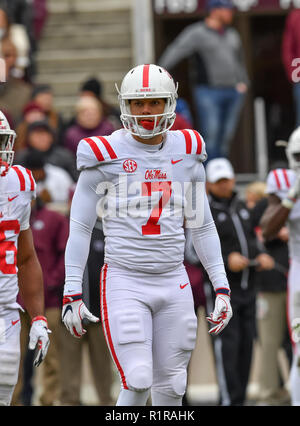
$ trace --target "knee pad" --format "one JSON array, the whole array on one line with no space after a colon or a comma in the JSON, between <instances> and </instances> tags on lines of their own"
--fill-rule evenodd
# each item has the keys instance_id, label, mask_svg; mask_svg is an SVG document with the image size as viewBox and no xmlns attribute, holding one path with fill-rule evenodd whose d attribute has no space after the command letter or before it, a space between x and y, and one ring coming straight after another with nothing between
<instances>
[{"instance_id":1,"label":"knee pad","mask_svg":"<svg viewBox=\"0 0 300 426\"><path fill-rule=\"evenodd\" d=\"M19 353L11 350L7 350L4 348L0 348L0 377L1 385L6 386L13 386L17 383L19 367Z\"/></svg>"},{"instance_id":2,"label":"knee pad","mask_svg":"<svg viewBox=\"0 0 300 426\"><path fill-rule=\"evenodd\" d=\"M182 371L174 376L171 381L171 386L173 393L175 397L183 397L184 393L185 394L187 382L187 373L186 371Z\"/></svg>"},{"instance_id":3,"label":"knee pad","mask_svg":"<svg viewBox=\"0 0 300 426\"><path fill-rule=\"evenodd\" d=\"M152 370L149 366L145 365L138 365L135 367L128 373L127 378L127 382L129 389L133 391L142 392L148 389L152 386Z\"/></svg>"},{"instance_id":4,"label":"knee pad","mask_svg":"<svg viewBox=\"0 0 300 426\"><path fill-rule=\"evenodd\" d=\"M196 341L197 333L197 320L196 316L192 316L188 315L181 319L180 325L179 323L177 329L178 343L178 347L180 350L187 351L191 351L194 349Z\"/></svg>"},{"instance_id":5,"label":"knee pad","mask_svg":"<svg viewBox=\"0 0 300 426\"><path fill-rule=\"evenodd\" d=\"M10 405L14 389L14 387L13 385L9 386L4 385L0 385L0 406L8 406Z\"/></svg>"}]
</instances>

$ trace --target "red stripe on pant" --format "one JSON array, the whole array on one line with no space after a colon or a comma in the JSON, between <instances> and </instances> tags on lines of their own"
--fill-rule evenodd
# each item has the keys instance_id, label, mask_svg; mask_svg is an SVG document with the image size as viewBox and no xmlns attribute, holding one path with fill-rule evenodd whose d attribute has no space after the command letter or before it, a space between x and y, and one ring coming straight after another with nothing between
<instances>
[{"instance_id":1,"label":"red stripe on pant","mask_svg":"<svg viewBox=\"0 0 300 426\"><path fill-rule=\"evenodd\" d=\"M120 364L114 349L110 331L108 315L107 309L106 292L106 281L108 264L104 264L104 265L101 271L100 284L100 293L102 301L101 312L101 317L104 334L109 348L114 361L119 372L124 389L128 389L128 387L125 376L124 372Z\"/></svg>"}]
</instances>

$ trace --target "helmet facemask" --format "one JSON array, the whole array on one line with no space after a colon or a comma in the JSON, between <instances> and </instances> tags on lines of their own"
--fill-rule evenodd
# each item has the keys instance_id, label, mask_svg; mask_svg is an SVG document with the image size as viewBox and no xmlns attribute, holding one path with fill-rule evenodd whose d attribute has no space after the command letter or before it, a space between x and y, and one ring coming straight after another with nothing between
<instances>
[{"instance_id":1,"label":"helmet facemask","mask_svg":"<svg viewBox=\"0 0 300 426\"><path fill-rule=\"evenodd\" d=\"M289 168L300 174L300 125L291 135L288 142L286 149L286 155L288 160L289 166Z\"/></svg>"},{"instance_id":2,"label":"helmet facemask","mask_svg":"<svg viewBox=\"0 0 300 426\"><path fill-rule=\"evenodd\" d=\"M0 176L5 176L11 166L12 166L14 157L14 153L13 149L16 135L14 131L12 130L4 129L0 129Z\"/></svg>"},{"instance_id":3,"label":"helmet facemask","mask_svg":"<svg viewBox=\"0 0 300 426\"><path fill-rule=\"evenodd\" d=\"M131 133L136 136L147 139L147 138L151 138L157 135L162 134L171 128L175 120L176 116L175 112L176 100L171 100L169 96L169 98L165 98L165 108L163 114L147 115L133 115L130 110L130 102L132 99L125 99L120 100L121 108L121 120L125 129L127 129ZM146 120L144 126L138 122L142 119ZM148 122L147 124L147 120L152 120Z\"/></svg>"}]
</instances>

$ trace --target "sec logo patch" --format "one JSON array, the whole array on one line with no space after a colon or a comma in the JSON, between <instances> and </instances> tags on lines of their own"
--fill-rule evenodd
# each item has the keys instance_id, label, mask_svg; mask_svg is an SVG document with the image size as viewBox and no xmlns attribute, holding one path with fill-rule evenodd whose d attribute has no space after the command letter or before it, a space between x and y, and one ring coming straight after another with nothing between
<instances>
[{"instance_id":1,"label":"sec logo patch","mask_svg":"<svg viewBox=\"0 0 300 426\"><path fill-rule=\"evenodd\" d=\"M137 170L137 165L136 161L131 159L128 159L123 162L123 168L125 171L126 172L131 173Z\"/></svg>"}]
</instances>

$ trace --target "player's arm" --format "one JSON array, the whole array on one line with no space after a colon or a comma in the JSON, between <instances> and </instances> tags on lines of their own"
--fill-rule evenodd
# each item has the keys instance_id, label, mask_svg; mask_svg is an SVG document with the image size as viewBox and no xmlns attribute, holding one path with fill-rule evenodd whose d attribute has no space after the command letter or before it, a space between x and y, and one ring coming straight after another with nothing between
<instances>
[{"instance_id":1,"label":"player's arm","mask_svg":"<svg viewBox=\"0 0 300 426\"><path fill-rule=\"evenodd\" d=\"M84 304L82 298L82 281L84 271L88 257L92 232L97 218L97 207L100 197L97 193L97 183L101 182L101 177L100 172L96 169L86 169L81 172L72 201L70 216L70 228L65 255L65 269L66 273L64 291L62 318L65 325L72 335L76 337L81 337L85 332L82 326L82 319L86 318L94 323L100 320L93 316L88 310Z\"/></svg>"},{"instance_id":2,"label":"player's arm","mask_svg":"<svg viewBox=\"0 0 300 426\"><path fill-rule=\"evenodd\" d=\"M32 319L37 316L44 315L44 291L42 270L35 251L31 229L29 227L27 230L21 231L18 240L17 267L18 265L18 278L20 293L20 295L25 305L27 311Z\"/></svg>"},{"instance_id":3,"label":"player's arm","mask_svg":"<svg viewBox=\"0 0 300 426\"><path fill-rule=\"evenodd\" d=\"M191 227L191 232L193 244L198 257L201 263L207 272L216 294L216 298L214 312L206 319L215 326L210 330L210 334L218 334L228 323L232 315L232 311L230 303L230 288L227 277L223 260L219 236L213 219L207 196L205 190L201 195L203 198L203 220L201 225ZM205 182L205 172L202 163L196 164L196 174L195 179L199 182ZM199 196L199 192L194 185L195 190L192 199ZM187 226L191 223L186 219Z\"/></svg>"},{"instance_id":4,"label":"player's arm","mask_svg":"<svg viewBox=\"0 0 300 426\"><path fill-rule=\"evenodd\" d=\"M49 340L48 333L49 333L47 320L44 315L44 291L42 270L35 251L31 229L29 228L20 232L18 240L17 265L18 267L18 280L20 295L29 314L32 320L29 338L29 348L33 350L38 345L38 352L33 365L38 366L46 356L49 344Z\"/></svg>"},{"instance_id":5,"label":"player's arm","mask_svg":"<svg viewBox=\"0 0 300 426\"><path fill-rule=\"evenodd\" d=\"M268 206L265 211L260 221L260 226L262 230L262 235L265 240L269 240L275 238L280 230L285 224L291 210L289 209L281 203L281 201L275 194L270 194L268 198Z\"/></svg>"}]
</instances>

